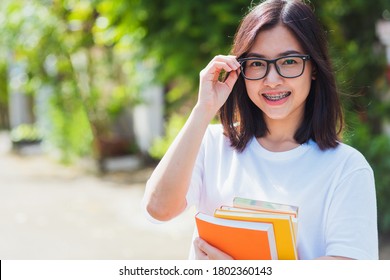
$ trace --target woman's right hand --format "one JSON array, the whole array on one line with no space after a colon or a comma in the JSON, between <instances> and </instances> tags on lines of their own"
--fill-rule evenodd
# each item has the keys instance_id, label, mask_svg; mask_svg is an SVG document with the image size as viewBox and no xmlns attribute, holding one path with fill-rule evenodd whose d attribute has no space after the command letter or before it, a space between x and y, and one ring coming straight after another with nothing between
<instances>
[{"instance_id":1,"label":"woman's right hand","mask_svg":"<svg viewBox=\"0 0 390 280\"><path fill-rule=\"evenodd\" d=\"M209 63L200 73L200 82L197 106L201 107L214 116L226 101L233 88L234 85L237 81L240 69L240 65L235 56L229 55L228 56L218 55L212 59ZM218 79L222 71L223 70L230 73L227 79L223 82Z\"/></svg>"},{"instance_id":2,"label":"woman's right hand","mask_svg":"<svg viewBox=\"0 0 390 280\"><path fill-rule=\"evenodd\" d=\"M149 179L146 188L144 198L146 208L149 214L154 218L161 221L166 221L171 219L181 213L187 206L186 196L189 188L195 163L203 137L210 122L220 108L225 102L233 88L238 77L240 65L234 56L217 56L212 60L200 74L200 86L198 100L197 104L191 113L184 126L171 145ZM222 70L227 72L231 72L228 78L223 82L218 81L218 77Z\"/></svg>"}]
</instances>

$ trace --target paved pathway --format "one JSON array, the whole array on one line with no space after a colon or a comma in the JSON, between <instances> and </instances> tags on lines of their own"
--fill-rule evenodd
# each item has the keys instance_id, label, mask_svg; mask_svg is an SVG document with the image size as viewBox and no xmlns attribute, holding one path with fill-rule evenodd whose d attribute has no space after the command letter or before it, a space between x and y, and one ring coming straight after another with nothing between
<instances>
[{"instance_id":1,"label":"paved pathway","mask_svg":"<svg viewBox=\"0 0 390 280\"><path fill-rule=\"evenodd\" d=\"M140 204L144 189L144 182L148 175L149 170L132 174L116 173L102 177L71 167L66 167L47 157L39 154L26 156L17 155L9 152L10 145L6 134L0 132L0 259L145 259L186 259L194 226L193 215L191 211L173 221L158 225L151 223L143 216Z\"/></svg>"}]
</instances>

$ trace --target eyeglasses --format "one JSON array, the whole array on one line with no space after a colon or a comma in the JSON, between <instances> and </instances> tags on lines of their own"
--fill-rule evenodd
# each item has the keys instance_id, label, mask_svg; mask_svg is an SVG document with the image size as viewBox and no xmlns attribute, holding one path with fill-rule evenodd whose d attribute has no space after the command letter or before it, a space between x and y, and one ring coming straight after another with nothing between
<instances>
[{"instance_id":1,"label":"eyeglasses","mask_svg":"<svg viewBox=\"0 0 390 280\"><path fill-rule=\"evenodd\" d=\"M254 57L242 58L238 60L241 65L241 73L245 79L252 80L258 80L264 78L269 72L270 68L270 64L274 64L277 72L279 75L285 78L295 78L300 76L303 74L305 67L305 62L310 59L310 55L295 55L291 56L284 56L271 60Z\"/></svg>"}]
</instances>

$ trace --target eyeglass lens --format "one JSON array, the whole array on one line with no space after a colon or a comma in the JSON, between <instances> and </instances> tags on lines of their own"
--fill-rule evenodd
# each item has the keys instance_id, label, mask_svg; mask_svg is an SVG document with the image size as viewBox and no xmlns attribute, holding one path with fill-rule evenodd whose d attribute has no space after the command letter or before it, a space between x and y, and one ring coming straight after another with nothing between
<instances>
[{"instance_id":1,"label":"eyeglass lens","mask_svg":"<svg viewBox=\"0 0 390 280\"><path fill-rule=\"evenodd\" d=\"M244 76L248 79L259 79L263 78L267 75L269 70L270 64L275 64L277 72L283 77L290 78L298 77L303 73L305 64L305 60L301 57L290 56L288 57L282 57L275 60L267 60L255 58L250 58L244 61L243 62L242 66Z\"/></svg>"}]
</instances>

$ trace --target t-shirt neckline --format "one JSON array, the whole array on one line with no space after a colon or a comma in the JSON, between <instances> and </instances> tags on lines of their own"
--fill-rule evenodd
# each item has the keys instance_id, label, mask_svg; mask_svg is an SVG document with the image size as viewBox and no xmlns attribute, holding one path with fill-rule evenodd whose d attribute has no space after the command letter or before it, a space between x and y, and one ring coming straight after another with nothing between
<instances>
[{"instance_id":1,"label":"t-shirt neckline","mask_svg":"<svg viewBox=\"0 0 390 280\"><path fill-rule=\"evenodd\" d=\"M259 143L255 137L254 136L249 145L250 149L261 157L272 160L286 160L295 158L300 156L310 149L311 146L313 141L311 140L296 147L290 150L281 152L276 152L270 151L265 148Z\"/></svg>"}]
</instances>

